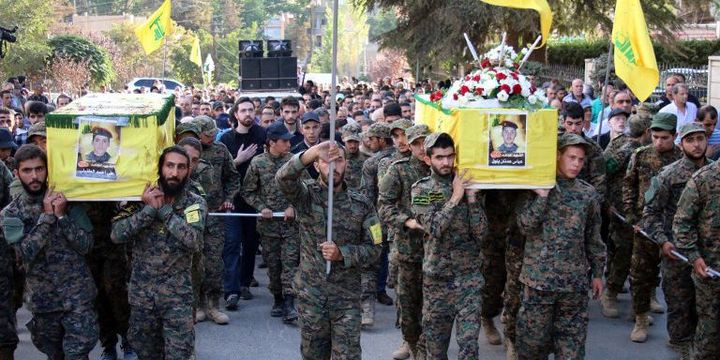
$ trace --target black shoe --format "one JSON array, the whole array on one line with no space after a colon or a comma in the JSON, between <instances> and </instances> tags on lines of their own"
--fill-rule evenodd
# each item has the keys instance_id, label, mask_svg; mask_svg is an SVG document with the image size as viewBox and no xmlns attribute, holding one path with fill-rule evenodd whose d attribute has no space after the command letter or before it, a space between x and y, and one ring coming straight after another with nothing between
<instances>
[{"instance_id":1,"label":"black shoe","mask_svg":"<svg viewBox=\"0 0 720 360\"><path fill-rule=\"evenodd\" d=\"M117 352L114 344L112 347L110 347L104 348L103 352L98 360L117 360Z\"/></svg>"},{"instance_id":2,"label":"black shoe","mask_svg":"<svg viewBox=\"0 0 720 360\"><path fill-rule=\"evenodd\" d=\"M241 287L240 290L239 297L244 300L251 300L253 297L252 293L250 292L248 287Z\"/></svg>"},{"instance_id":3,"label":"black shoe","mask_svg":"<svg viewBox=\"0 0 720 360\"><path fill-rule=\"evenodd\" d=\"M379 293L377 296L377 301L382 304L385 305L390 306L394 304L393 299L390 297L385 293Z\"/></svg>"},{"instance_id":4,"label":"black shoe","mask_svg":"<svg viewBox=\"0 0 720 360\"><path fill-rule=\"evenodd\" d=\"M274 295L274 302L270 313L271 317L280 317L284 316L284 301L282 296L280 296L276 295L275 297Z\"/></svg>"},{"instance_id":5,"label":"black shoe","mask_svg":"<svg viewBox=\"0 0 720 360\"><path fill-rule=\"evenodd\" d=\"M263 261L264 262L261 262L258 266L259 269L264 269L268 267L267 263Z\"/></svg>"},{"instance_id":6,"label":"black shoe","mask_svg":"<svg viewBox=\"0 0 720 360\"><path fill-rule=\"evenodd\" d=\"M283 309L283 322L288 323L292 322L298 319L298 314L295 308L294 303L294 297L290 295L286 295L284 298Z\"/></svg>"},{"instance_id":7,"label":"black shoe","mask_svg":"<svg viewBox=\"0 0 720 360\"><path fill-rule=\"evenodd\" d=\"M226 302L226 309L229 311L236 311L238 308L238 304L239 298L237 294L232 294L227 297Z\"/></svg>"},{"instance_id":8,"label":"black shoe","mask_svg":"<svg viewBox=\"0 0 720 360\"><path fill-rule=\"evenodd\" d=\"M250 283L250 287L259 287L259 284L257 280L253 277Z\"/></svg>"}]
</instances>

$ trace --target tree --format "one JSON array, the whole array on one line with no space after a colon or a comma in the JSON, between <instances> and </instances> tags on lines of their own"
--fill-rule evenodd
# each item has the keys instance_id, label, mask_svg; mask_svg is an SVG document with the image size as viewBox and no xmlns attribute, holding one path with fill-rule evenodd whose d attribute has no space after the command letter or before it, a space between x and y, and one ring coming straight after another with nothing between
<instances>
[{"instance_id":1,"label":"tree","mask_svg":"<svg viewBox=\"0 0 720 360\"><path fill-rule=\"evenodd\" d=\"M361 63L364 59L363 52L366 46L368 37L368 29L366 13L362 9L353 11L350 5L344 3L339 6L338 31L338 38L337 71L338 75L359 76L359 72ZM314 72L322 72L327 73L331 72L332 60L332 34L333 14L329 7L325 15L329 22L322 40L322 47L314 49L309 71Z\"/></svg>"},{"instance_id":2,"label":"tree","mask_svg":"<svg viewBox=\"0 0 720 360\"><path fill-rule=\"evenodd\" d=\"M51 15L54 1L14 0L0 0L0 9L3 9L1 24L6 27L18 24L17 41L8 45L8 54L4 59L0 59L0 67L8 76L23 75L33 75L40 76L45 66L45 62L51 50L47 43L47 35L49 27L55 21Z\"/></svg>"},{"instance_id":3,"label":"tree","mask_svg":"<svg viewBox=\"0 0 720 360\"><path fill-rule=\"evenodd\" d=\"M51 63L58 58L70 59L76 62L86 61L91 75L91 79L94 84L99 85L106 84L113 80L114 74L112 64L106 51L87 39L74 35L59 35L50 39L48 44L52 49L53 54L50 60Z\"/></svg>"},{"instance_id":4,"label":"tree","mask_svg":"<svg viewBox=\"0 0 720 360\"><path fill-rule=\"evenodd\" d=\"M85 59L80 61L76 61L68 57L56 57L53 61L48 70L49 76L51 80L51 87L54 91L67 94L75 95L80 94L82 88L90 81L91 77L89 60Z\"/></svg>"},{"instance_id":5,"label":"tree","mask_svg":"<svg viewBox=\"0 0 720 360\"><path fill-rule=\"evenodd\" d=\"M371 80L376 80L384 78L386 76L393 78L403 77L404 75L405 69L410 68L403 52L395 49L384 49L380 51L369 66L368 75Z\"/></svg>"}]
</instances>

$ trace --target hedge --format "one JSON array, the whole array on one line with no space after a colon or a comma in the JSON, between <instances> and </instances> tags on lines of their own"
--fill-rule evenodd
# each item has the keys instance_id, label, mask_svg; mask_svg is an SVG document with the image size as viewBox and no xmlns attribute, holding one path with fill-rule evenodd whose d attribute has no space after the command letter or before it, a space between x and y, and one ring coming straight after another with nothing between
<instances>
[{"instance_id":1,"label":"hedge","mask_svg":"<svg viewBox=\"0 0 720 360\"><path fill-rule=\"evenodd\" d=\"M688 40L688 41L677 41L677 50L672 49L655 42L653 44L658 64L685 64L691 67L707 65L707 57L713 55L720 55L720 40ZM580 66L584 66L584 59L595 58L607 52L608 46L608 42L599 40L591 41L577 41L558 43L550 43L547 52L547 56L549 64L559 64Z\"/></svg>"}]
</instances>

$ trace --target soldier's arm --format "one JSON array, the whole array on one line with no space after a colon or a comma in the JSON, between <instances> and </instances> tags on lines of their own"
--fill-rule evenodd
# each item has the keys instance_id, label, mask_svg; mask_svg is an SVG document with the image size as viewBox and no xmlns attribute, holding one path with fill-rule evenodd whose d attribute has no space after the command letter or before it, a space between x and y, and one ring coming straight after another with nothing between
<instances>
[{"instance_id":1,"label":"soldier's arm","mask_svg":"<svg viewBox=\"0 0 720 360\"><path fill-rule=\"evenodd\" d=\"M117 216L112 220L111 235L111 242L118 244L127 242L140 233L146 228L152 224L156 217L157 210L149 205L138 203L134 204L129 204L122 208Z\"/></svg>"},{"instance_id":2,"label":"soldier's arm","mask_svg":"<svg viewBox=\"0 0 720 360\"><path fill-rule=\"evenodd\" d=\"M469 213L470 217L469 222L471 233L475 239L476 242L480 243L484 240L489 228L488 220L484 209L481 200L476 200L475 202L469 204Z\"/></svg>"},{"instance_id":3,"label":"soldier's arm","mask_svg":"<svg viewBox=\"0 0 720 360\"><path fill-rule=\"evenodd\" d=\"M676 213L673 220L673 229L675 244L678 250L686 256L691 264L697 259L701 257L697 247L698 237L698 215L704 204L704 201L700 195L698 190L698 186L693 177L688 182L679 199Z\"/></svg>"},{"instance_id":4,"label":"soldier's arm","mask_svg":"<svg viewBox=\"0 0 720 360\"><path fill-rule=\"evenodd\" d=\"M587 214L584 238L585 238L585 243L586 255L591 268L592 279L602 278L606 254L606 249L601 237L600 232L602 219L601 218L601 212L599 195L596 195L592 200L588 209L587 210Z\"/></svg>"},{"instance_id":5,"label":"soldier's arm","mask_svg":"<svg viewBox=\"0 0 720 360\"><path fill-rule=\"evenodd\" d=\"M48 243L51 237L52 226L56 226L57 218L52 214L48 214L42 213L36 223L21 239L17 246L22 257L24 263L31 266L38 255ZM19 215L16 219L20 219ZM10 234L6 233L6 237Z\"/></svg>"},{"instance_id":6,"label":"soldier's arm","mask_svg":"<svg viewBox=\"0 0 720 360\"><path fill-rule=\"evenodd\" d=\"M360 192L372 201L374 199L376 199L375 183L376 177L375 179L376 167L373 171L372 161L367 161L363 164L362 171Z\"/></svg>"},{"instance_id":7,"label":"soldier's arm","mask_svg":"<svg viewBox=\"0 0 720 360\"><path fill-rule=\"evenodd\" d=\"M545 218L547 215L548 201L549 195L544 197L537 195L527 200L526 204L519 212L517 221L520 232L525 236L528 236L539 231Z\"/></svg>"},{"instance_id":8,"label":"soldier's arm","mask_svg":"<svg viewBox=\"0 0 720 360\"><path fill-rule=\"evenodd\" d=\"M168 204L163 205L158 211L158 214L165 224L168 230L174 237L180 241L180 245L194 253L200 250L205 221L207 214L206 204L204 200L198 198L198 202L186 208L183 215L179 215L175 213L172 205Z\"/></svg>"},{"instance_id":9,"label":"soldier's arm","mask_svg":"<svg viewBox=\"0 0 720 360\"><path fill-rule=\"evenodd\" d=\"M623 212L629 225L635 225L637 219L634 218L635 206L637 198L638 184L638 174L636 169L637 153L633 153L631 156L624 179L622 190Z\"/></svg>"},{"instance_id":10,"label":"soldier's arm","mask_svg":"<svg viewBox=\"0 0 720 360\"><path fill-rule=\"evenodd\" d=\"M668 178L661 174L652 178L650 186L645 194L645 205L643 211L642 227L650 234L652 238L659 246L665 242L670 240L665 232L664 220L664 209L669 200L670 194L670 188L668 182Z\"/></svg>"},{"instance_id":11,"label":"soldier's arm","mask_svg":"<svg viewBox=\"0 0 720 360\"><path fill-rule=\"evenodd\" d=\"M0 169L2 180L2 198L0 199L0 203L3 207L9 203L11 199L9 189L9 185L13 182L13 177L12 173L4 163L4 162L0 161Z\"/></svg>"},{"instance_id":12,"label":"soldier's arm","mask_svg":"<svg viewBox=\"0 0 720 360\"><path fill-rule=\"evenodd\" d=\"M596 156L592 160L590 163L590 172L591 176L590 183L594 186L600 197L601 203L605 197L606 191L606 162L601 152L598 152Z\"/></svg>"},{"instance_id":13,"label":"soldier's arm","mask_svg":"<svg viewBox=\"0 0 720 360\"><path fill-rule=\"evenodd\" d=\"M412 218L412 214L409 209L402 209L400 205L402 194L402 184L399 173L396 166L390 166L386 174L379 183L378 208L378 215L399 231L403 231L405 223L408 219Z\"/></svg>"},{"instance_id":14,"label":"soldier's arm","mask_svg":"<svg viewBox=\"0 0 720 360\"><path fill-rule=\"evenodd\" d=\"M382 238L383 238L381 225L376 213L372 206L368 205L368 210L363 220L363 234L358 235L363 237L361 244L346 244L338 247L343 257L343 264L345 268L356 267L360 267L378 258L382 250Z\"/></svg>"},{"instance_id":15,"label":"soldier's arm","mask_svg":"<svg viewBox=\"0 0 720 360\"><path fill-rule=\"evenodd\" d=\"M225 202L232 202L234 197L237 192L241 190L241 179L239 179L239 174L234 164L232 156L229 151L225 149L224 159L222 169L222 178L224 194L225 198Z\"/></svg>"},{"instance_id":16,"label":"soldier's arm","mask_svg":"<svg viewBox=\"0 0 720 360\"><path fill-rule=\"evenodd\" d=\"M267 208L260 194L261 182L258 165L256 159L258 158L253 158L249 166L243 181L242 194L243 197L247 203L258 211Z\"/></svg>"},{"instance_id":17,"label":"soldier's arm","mask_svg":"<svg viewBox=\"0 0 720 360\"><path fill-rule=\"evenodd\" d=\"M91 222L84 209L80 206L71 206L69 209L67 214L61 219L59 219L57 225L61 230L69 246L81 255L86 255L92 248L94 241L92 233L93 228Z\"/></svg>"},{"instance_id":18,"label":"soldier's arm","mask_svg":"<svg viewBox=\"0 0 720 360\"><path fill-rule=\"evenodd\" d=\"M310 203L309 195L309 191L305 183L301 180L304 172L307 165L301 160L302 153L293 156L288 162L284 164L276 174L275 179L279 188L296 210L300 210L306 207Z\"/></svg>"}]
</instances>

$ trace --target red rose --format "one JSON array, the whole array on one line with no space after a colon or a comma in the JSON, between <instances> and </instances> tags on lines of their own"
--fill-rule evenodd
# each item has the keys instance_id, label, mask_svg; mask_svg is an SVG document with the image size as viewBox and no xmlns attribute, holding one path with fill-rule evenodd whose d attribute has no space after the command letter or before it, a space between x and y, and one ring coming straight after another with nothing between
<instances>
[{"instance_id":1,"label":"red rose","mask_svg":"<svg viewBox=\"0 0 720 360\"><path fill-rule=\"evenodd\" d=\"M470 76L469 75L465 77L465 81L469 81L470 80Z\"/></svg>"},{"instance_id":2,"label":"red rose","mask_svg":"<svg viewBox=\"0 0 720 360\"><path fill-rule=\"evenodd\" d=\"M536 87L531 85L530 90L531 93L535 93L537 90L537 88Z\"/></svg>"},{"instance_id":3,"label":"red rose","mask_svg":"<svg viewBox=\"0 0 720 360\"><path fill-rule=\"evenodd\" d=\"M488 59L484 59L481 63L481 66L483 69L491 66L491 64L489 60Z\"/></svg>"},{"instance_id":4,"label":"red rose","mask_svg":"<svg viewBox=\"0 0 720 360\"><path fill-rule=\"evenodd\" d=\"M513 87L513 93L517 94L521 94L522 92L522 88L520 84L515 84Z\"/></svg>"},{"instance_id":5,"label":"red rose","mask_svg":"<svg viewBox=\"0 0 720 360\"><path fill-rule=\"evenodd\" d=\"M460 91L459 89L460 94L464 96L466 93L470 91L471 90L467 87L469 86L463 85L460 89Z\"/></svg>"},{"instance_id":6,"label":"red rose","mask_svg":"<svg viewBox=\"0 0 720 360\"><path fill-rule=\"evenodd\" d=\"M508 84L504 84L499 87L500 91L504 91L508 94L511 94L511 89Z\"/></svg>"},{"instance_id":7,"label":"red rose","mask_svg":"<svg viewBox=\"0 0 720 360\"><path fill-rule=\"evenodd\" d=\"M512 72L511 75L512 76L514 80L518 80L518 74L516 72Z\"/></svg>"},{"instance_id":8,"label":"red rose","mask_svg":"<svg viewBox=\"0 0 720 360\"><path fill-rule=\"evenodd\" d=\"M513 63L513 67L517 69L518 67L519 69L519 64L517 63Z\"/></svg>"},{"instance_id":9,"label":"red rose","mask_svg":"<svg viewBox=\"0 0 720 360\"><path fill-rule=\"evenodd\" d=\"M484 89L480 87L476 87L475 90L475 94L481 96Z\"/></svg>"},{"instance_id":10,"label":"red rose","mask_svg":"<svg viewBox=\"0 0 720 360\"><path fill-rule=\"evenodd\" d=\"M479 75L475 75L473 78L473 79L475 82L479 82L480 81L480 77Z\"/></svg>"},{"instance_id":11,"label":"red rose","mask_svg":"<svg viewBox=\"0 0 720 360\"><path fill-rule=\"evenodd\" d=\"M437 92L432 93L430 97L431 101L434 102L439 101L442 97L442 93L441 91L437 91Z\"/></svg>"},{"instance_id":12,"label":"red rose","mask_svg":"<svg viewBox=\"0 0 720 360\"><path fill-rule=\"evenodd\" d=\"M496 79L499 81L506 79L507 77L504 73L500 72L499 71L496 75Z\"/></svg>"},{"instance_id":13,"label":"red rose","mask_svg":"<svg viewBox=\"0 0 720 360\"><path fill-rule=\"evenodd\" d=\"M459 98L458 94L456 93L454 94L453 95L453 99L457 101Z\"/></svg>"}]
</instances>

